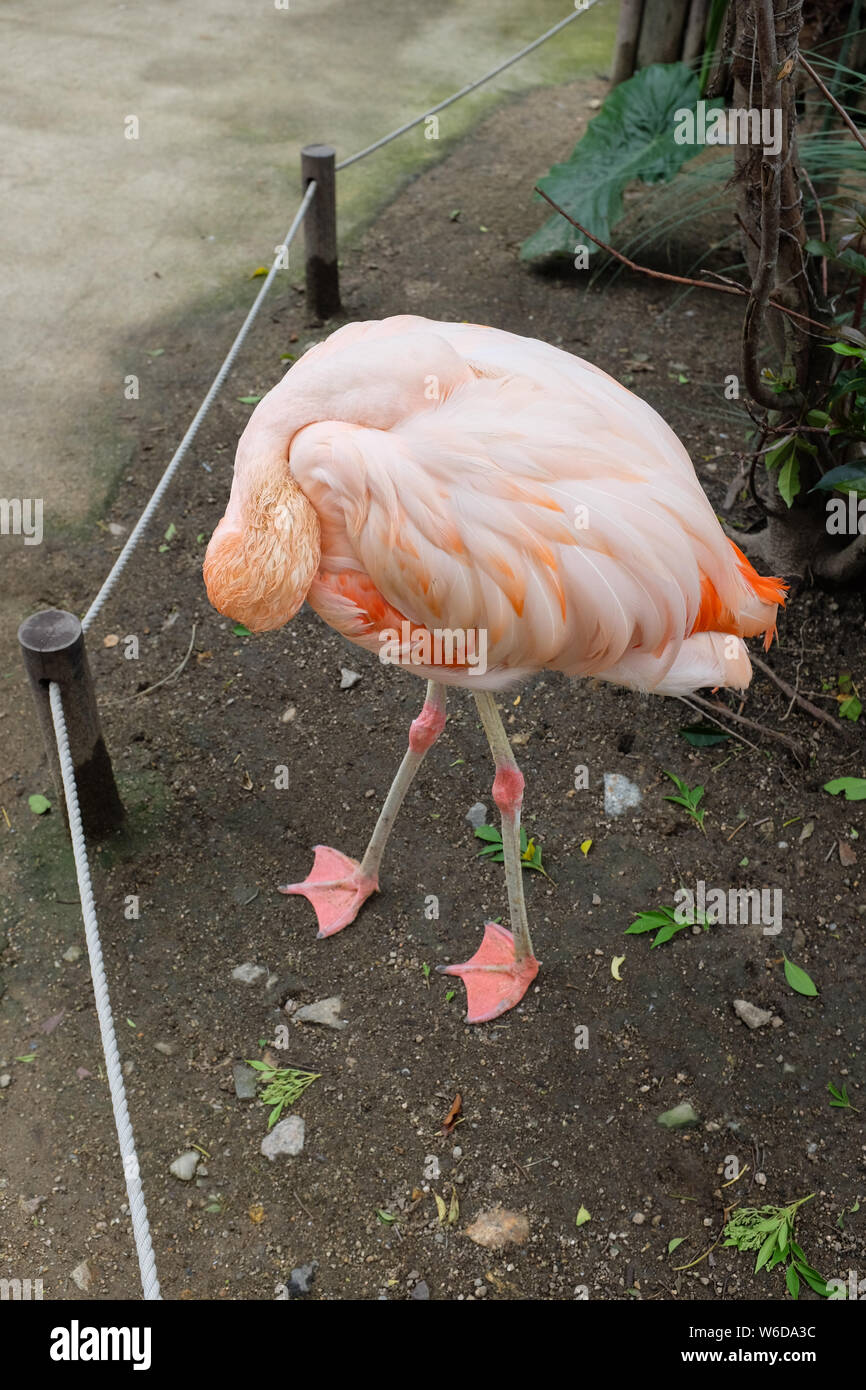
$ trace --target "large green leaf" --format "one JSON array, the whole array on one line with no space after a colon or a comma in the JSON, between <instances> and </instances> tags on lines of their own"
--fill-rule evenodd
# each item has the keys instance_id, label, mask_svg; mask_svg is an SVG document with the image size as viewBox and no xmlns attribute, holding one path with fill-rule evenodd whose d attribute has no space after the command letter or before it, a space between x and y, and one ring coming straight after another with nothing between
<instances>
[{"instance_id":1,"label":"large green leaf","mask_svg":"<svg viewBox=\"0 0 866 1390\"><path fill-rule=\"evenodd\" d=\"M853 492L861 496L866 495L866 462L841 465L828 471L819 481L812 490L838 490L844 492Z\"/></svg>"},{"instance_id":2,"label":"large green leaf","mask_svg":"<svg viewBox=\"0 0 866 1390\"><path fill-rule=\"evenodd\" d=\"M694 110L699 94L698 78L686 64L651 64L611 91L600 114L591 122L566 163L554 165L538 184L554 201L601 240L609 240L610 228L622 217L624 188L637 178L648 184L670 180L684 164L704 147L675 142L676 113L683 109ZM522 244L521 259L531 259L562 253L571 254L580 234L556 213ZM721 101L706 102L707 111L722 105Z\"/></svg>"}]
</instances>

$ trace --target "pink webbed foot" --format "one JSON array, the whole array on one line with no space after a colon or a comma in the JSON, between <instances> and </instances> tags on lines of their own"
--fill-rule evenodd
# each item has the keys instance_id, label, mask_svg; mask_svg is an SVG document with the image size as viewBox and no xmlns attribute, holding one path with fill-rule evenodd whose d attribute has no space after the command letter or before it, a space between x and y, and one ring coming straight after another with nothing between
<instances>
[{"instance_id":1,"label":"pink webbed foot","mask_svg":"<svg viewBox=\"0 0 866 1390\"><path fill-rule=\"evenodd\" d=\"M495 923L487 923L482 943L475 955L464 964L436 967L441 973L458 976L463 980L467 995L466 1023L482 1023L496 1018L519 1003L538 973L540 963L531 955L518 962L516 958L513 935L509 930Z\"/></svg>"},{"instance_id":2,"label":"pink webbed foot","mask_svg":"<svg viewBox=\"0 0 866 1390\"><path fill-rule=\"evenodd\" d=\"M318 844L315 848L314 865L309 875L303 882L281 886L278 891L288 895L302 895L308 898L315 910L319 927L318 938L327 937L340 931L354 920L365 900L379 888L376 879L361 875L360 863L332 848Z\"/></svg>"}]
</instances>

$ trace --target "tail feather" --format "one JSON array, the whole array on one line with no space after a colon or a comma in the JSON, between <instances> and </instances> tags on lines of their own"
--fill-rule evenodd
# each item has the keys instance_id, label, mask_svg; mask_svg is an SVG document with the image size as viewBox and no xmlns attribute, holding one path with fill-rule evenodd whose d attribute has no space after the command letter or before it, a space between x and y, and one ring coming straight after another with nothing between
<instances>
[{"instance_id":1,"label":"tail feather","mask_svg":"<svg viewBox=\"0 0 866 1390\"><path fill-rule=\"evenodd\" d=\"M748 590L747 600L740 608L741 635L752 636L763 633L765 638L764 647L768 649L776 633L776 619L778 607L784 605L788 586L781 578L760 575L748 559L732 540L731 545L736 555L738 568Z\"/></svg>"}]
</instances>

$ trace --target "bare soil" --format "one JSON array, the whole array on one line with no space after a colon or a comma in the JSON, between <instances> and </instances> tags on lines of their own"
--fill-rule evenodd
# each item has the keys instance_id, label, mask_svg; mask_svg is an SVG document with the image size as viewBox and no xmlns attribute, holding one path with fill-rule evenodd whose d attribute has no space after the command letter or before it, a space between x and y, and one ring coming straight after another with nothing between
<instances>
[{"instance_id":1,"label":"bare soil","mask_svg":"<svg viewBox=\"0 0 866 1390\"><path fill-rule=\"evenodd\" d=\"M387 854L382 890L348 931L317 942L311 907L275 889L307 873L318 841L361 852L423 696L423 686L349 647L307 610L280 633L242 638L208 606L201 579L202 550L227 498L235 442L250 411L237 397L264 394L285 367L279 359L329 330L305 321L302 295L290 288L271 302L147 536L88 640L108 741L129 815L127 830L92 853L106 963L163 1292L168 1299L272 1299L293 1268L316 1260L313 1299L407 1299L422 1280L433 1299L706 1299L785 1298L783 1272L753 1274L753 1258L713 1245L728 1208L814 1195L799 1217L798 1240L825 1278L866 1271L862 980L865 966L862 810L822 791L828 777L865 774L862 741L839 741L759 674L741 708L748 718L798 741L802 766L766 733L694 750L677 732L696 717L684 705L542 675L500 701L526 777L525 825L539 839L551 878L525 876L541 975L522 1007L490 1026L465 1027L461 986L424 969L472 954L485 920L506 914L503 870L482 860L465 812L480 798L492 809L490 757L469 697L452 694L449 721L407 800ZM499 110L445 160L408 186L342 262L346 318L404 313L481 321L547 339L593 360L650 399L685 440L712 501L720 507L743 433L723 401L722 380L736 368L739 318L735 304L671 299L661 286L630 276L587 292L577 272L535 273L517 260L517 246L546 213L530 199L533 180L573 145L604 85L588 82L535 93ZM81 1298L70 1272L87 1259L95 1298L139 1296L138 1279L86 957L63 958L83 937L71 858L22 680L7 644L3 931L0 1071L12 1079L0 1093L0 1276L43 1278L46 1298ZM130 528L199 401L236 319L206 308L151 366L151 408L130 406L134 451L103 519ZM842 667L863 680L863 593L794 594L769 660L782 677L833 711L832 682ZM7 577L25 612L46 604L83 611L122 542L103 527L20 552ZM750 924L683 932L661 948L624 933L636 912L672 902L677 886L781 888L785 917L778 937ZM295 1107L307 1124L303 1154L270 1162L260 1154L266 1110L234 1096L232 1065L266 1054L322 1075ZM478 1213L500 1204L529 1218L527 1242L486 1251L465 1235ZM340 994L343 1031L289 1022L282 1005ZM706 789L705 834L663 796L672 790L665 768ZM622 773L641 789L642 803L617 819L604 814L603 774ZM783 953L809 972L820 994L797 995L783 976ZM191 1184L169 1175L169 1163L195 1144L203 1164ZM752 1031L732 1011L740 997L772 1012L774 1022ZM699 1123L668 1131L657 1116L688 1100ZM260 962L274 979L248 986L231 979L238 963ZM450 1201L459 1199L457 1224L440 1226L433 1192ZM828 1082L846 1086L857 1111L829 1107ZM26 797L42 790L56 805L36 818ZM459 1092L463 1120L447 1135L442 1123ZM363 674L352 690L339 689L342 665ZM578 765L589 769L589 789L574 790ZM289 1049L273 1048L282 1023L289 1023ZM279 766L289 767L288 791L273 784Z\"/></svg>"}]
</instances>

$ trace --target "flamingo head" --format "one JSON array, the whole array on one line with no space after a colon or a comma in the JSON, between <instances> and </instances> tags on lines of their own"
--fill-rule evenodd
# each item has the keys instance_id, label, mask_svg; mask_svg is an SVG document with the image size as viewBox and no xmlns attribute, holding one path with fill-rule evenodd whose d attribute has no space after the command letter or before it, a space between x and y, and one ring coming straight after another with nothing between
<instances>
[{"instance_id":1,"label":"flamingo head","mask_svg":"<svg viewBox=\"0 0 866 1390\"><path fill-rule=\"evenodd\" d=\"M242 487L236 474L228 509L211 537L204 560L203 574L209 600L219 612L256 632L276 629L290 620L302 605L319 566L321 550L320 527L317 514L289 472L285 460L280 470L257 471L257 479L246 479Z\"/></svg>"}]
</instances>

